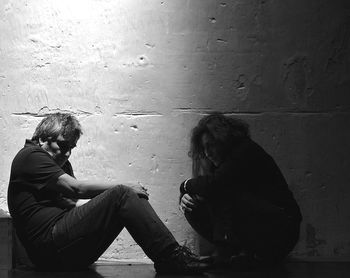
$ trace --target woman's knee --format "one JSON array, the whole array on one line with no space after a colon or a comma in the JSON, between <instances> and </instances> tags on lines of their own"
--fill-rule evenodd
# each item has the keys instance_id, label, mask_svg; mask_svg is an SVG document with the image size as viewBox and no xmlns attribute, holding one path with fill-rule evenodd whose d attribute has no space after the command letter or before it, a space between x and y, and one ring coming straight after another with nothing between
<instances>
[{"instance_id":1,"label":"woman's knee","mask_svg":"<svg viewBox=\"0 0 350 278\"><path fill-rule=\"evenodd\" d=\"M190 212L185 212L184 215L186 219L192 228L200 235L207 240L207 241L212 242L213 238L213 231L214 227L210 215L205 215L205 212L200 210L193 210Z\"/></svg>"},{"instance_id":2,"label":"woman's knee","mask_svg":"<svg viewBox=\"0 0 350 278\"><path fill-rule=\"evenodd\" d=\"M208 214L207 214L205 209L201 206L197 206L190 211L185 211L184 214L185 217L189 223L196 222L206 222L204 221L208 218Z\"/></svg>"}]
</instances>

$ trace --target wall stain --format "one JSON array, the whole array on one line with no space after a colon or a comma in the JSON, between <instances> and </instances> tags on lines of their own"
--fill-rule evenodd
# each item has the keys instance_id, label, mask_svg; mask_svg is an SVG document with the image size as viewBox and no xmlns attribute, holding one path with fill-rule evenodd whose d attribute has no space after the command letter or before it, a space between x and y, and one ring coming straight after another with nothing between
<instances>
[{"instance_id":1,"label":"wall stain","mask_svg":"<svg viewBox=\"0 0 350 278\"><path fill-rule=\"evenodd\" d=\"M125 111L123 112L119 112L114 114L113 116L115 117L119 116L123 116L134 117L134 118L139 117L145 117L158 116L162 116L164 115L160 113L155 111Z\"/></svg>"},{"instance_id":2,"label":"wall stain","mask_svg":"<svg viewBox=\"0 0 350 278\"><path fill-rule=\"evenodd\" d=\"M247 86L245 86L246 78L244 74L242 74L234 81L234 85L236 89L243 89Z\"/></svg>"},{"instance_id":3,"label":"wall stain","mask_svg":"<svg viewBox=\"0 0 350 278\"><path fill-rule=\"evenodd\" d=\"M65 109L50 109L49 107L45 106L46 107L42 107L38 112L28 112L30 111L22 112L15 112L11 113L11 116L15 116L32 117L45 117L53 113L59 112L64 113L69 113L78 116L89 116L93 115L93 113L86 111L81 110L73 111Z\"/></svg>"},{"instance_id":4,"label":"wall stain","mask_svg":"<svg viewBox=\"0 0 350 278\"><path fill-rule=\"evenodd\" d=\"M310 224L308 224L310 223L306 224L306 248L309 249L311 249L307 251L308 256L317 256L319 255L319 251L317 249L320 245L324 245L327 244L326 240L321 239L317 238L316 228Z\"/></svg>"},{"instance_id":5,"label":"wall stain","mask_svg":"<svg viewBox=\"0 0 350 278\"><path fill-rule=\"evenodd\" d=\"M146 55L140 55L135 59L137 60L133 60L125 62L122 64L124 67L139 68L144 68L153 67L153 64L150 63L150 61Z\"/></svg>"},{"instance_id":6,"label":"wall stain","mask_svg":"<svg viewBox=\"0 0 350 278\"><path fill-rule=\"evenodd\" d=\"M145 43L145 46L149 48L154 48L155 46L155 44L149 43Z\"/></svg>"},{"instance_id":7,"label":"wall stain","mask_svg":"<svg viewBox=\"0 0 350 278\"><path fill-rule=\"evenodd\" d=\"M209 17L209 21L212 23L216 23L216 18L215 17L211 17L210 19Z\"/></svg>"},{"instance_id":8,"label":"wall stain","mask_svg":"<svg viewBox=\"0 0 350 278\"><path fill-rule=\"evenodd\" d=\"M310 83L308 75L310 71L307 58L306 56L300 54L296 54L296 55L290 58L284 63L284 67L283 84L288 97L293 104L300 106L306 106L308 97L313 93L313 89Z\"/></svg>"},{"instance_id":9,"label":"wall stain","mask_svg":"<svg viewBox=\"0 0 350 278\"><path fill-rule=\"evenodd\" d=\"M226 40L219 38L217 40L218 43L222 43L227 44L228 43L227 40Z\"/></svg>"},{"instance_id":10,"label":"wall stain","mask_svg":"<svg viewBox=\"0 0 350 278\"><path fill-rule=\"evenodd\" d=\"M338 68L347 64L347 57L349 52L350 34L350 18L346 22L339 26L339 30L336 33L331 43L332 50L330 55L326 63L325 68L325 72L329 74L330 73L338 73L340 69Z\"/></svg>"}]
</instances>

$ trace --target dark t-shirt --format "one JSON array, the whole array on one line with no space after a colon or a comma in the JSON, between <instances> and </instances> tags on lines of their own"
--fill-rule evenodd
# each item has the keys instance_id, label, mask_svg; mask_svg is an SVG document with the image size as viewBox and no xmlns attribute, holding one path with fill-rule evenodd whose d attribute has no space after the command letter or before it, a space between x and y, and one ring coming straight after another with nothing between
<instances>
[{"instance_id":1,"label":"dark t-shirt","mask_svg":"<svg viewBox=\"0 0 350 278\"><path fill-rule=\"evenodd\" d=\"M187 192L191 194L197 194L209 198L222 198L222 196L233 196L239 192L249 192L257 197L268 201L275 205L285 209L289 214L299 220L301 219L300 211L292 193L289 189L286 181L282 173L272 157L260 146L251 139L247 139L233 148L227 158L220 166L215 169L213 175L200 176L188 181L186 187ZM184 192L183 183L180 188L182 195Z\"/></svg>"},{"instance_id":2,"label":"dark t-shirt","mask_svg":"<svg viewBox=\"0 0 350 278\"><path fill-rule=\"evenodd\" d=\"M51 230L54 225L64 214L68 210L72 207L72 203L68 204L60 193L48 189L48 185L57 182L58 177L65 173L73 176L72 167L68 161L62 168L58 166L51 156L43 149L29 140L26 140L25 146L18 153L15 157L12 163L8 192L8 204L10 213L13 219L16 231L25 246L36 246L36 244L46 240L51 237Z\"/></svg>"}]
</instances>

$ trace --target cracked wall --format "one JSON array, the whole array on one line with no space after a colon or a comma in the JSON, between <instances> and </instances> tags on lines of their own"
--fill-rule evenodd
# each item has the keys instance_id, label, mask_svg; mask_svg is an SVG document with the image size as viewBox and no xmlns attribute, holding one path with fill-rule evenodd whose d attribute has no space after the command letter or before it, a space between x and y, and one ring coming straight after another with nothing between
<instances>
[{"instance_id":1,"label":"cracked wall","mask_svg":"<svg viewBox=\"0 0 350 278\"><path fill-rule=\"evenodd\" d=\"M304 258L326 257L339 258L350 257L350 205L349 172L347 168L350 162L349 100L350 79L349 72L349 4L342 0L278 1L237 0L227 1L200 0L160 1L151 0L117 1L67 1L22 1L7 0L0 3L0 146L2 153L0 160L0 208L7 211L6 194L11 160L44 115L57 111L68 111L75 114L83 124L84 134L71 158L77 177L106 178L129 182L141 182L149 187L151 202L162 219L179 240L192 246L197 244L197 240L177 209L179 183L190 175L190 163L187 153L189 145L189 131L204 114L214 110L241 117L251 123L253 137L275 157L301 206L304 217L300 241L292 255ZM102 257L106 259L143 259L144 254L124 231Z\"/></svg>"}]
</instances>

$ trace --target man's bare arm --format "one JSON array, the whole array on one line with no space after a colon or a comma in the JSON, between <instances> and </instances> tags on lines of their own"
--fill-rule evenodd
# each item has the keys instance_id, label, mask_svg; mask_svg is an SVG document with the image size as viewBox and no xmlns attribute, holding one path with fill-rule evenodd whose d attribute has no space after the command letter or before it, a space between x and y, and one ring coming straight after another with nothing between
<instances>
[{"instance_id":1,"label":"man's bare arm","mask_svg":"<svg viewBox=\"0 0 350 278\"><path fill-rule=\"evenodd\" d=\"M89 199L94 197L107 190L116 186L122 183L110 182L106 181L88 180L79 180L74 178L67 174L62 174L58 179L56 184L49 185L50 189L61 193L65 196L71 198L85 199ZM124 184L131 188L140 196L148 199L148 195L147 191L144 187L140 185L136 185Z\"/></svg>"}]
</instances>

